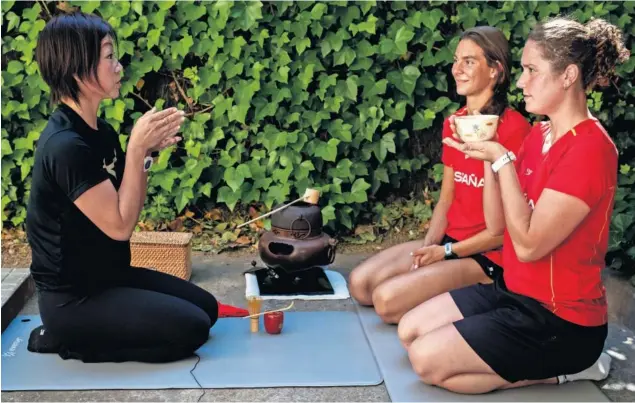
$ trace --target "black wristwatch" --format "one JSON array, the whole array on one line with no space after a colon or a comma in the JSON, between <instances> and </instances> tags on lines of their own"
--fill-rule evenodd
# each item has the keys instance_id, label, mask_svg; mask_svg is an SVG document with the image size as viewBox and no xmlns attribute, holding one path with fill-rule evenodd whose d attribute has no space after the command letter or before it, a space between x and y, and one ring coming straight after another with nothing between
<instances>
[{"instance_id":1,"label":"black wristwatch","mask_svg":"<svg viewBox=\"0 0 635 403\"><path fill-rule=\"evenodd\" d=\"M453 243L449 242L444 245L445 256L445 260L449 260L456 259L459 257L453 252L452 248L452 244Z\"/></svg>"}]
</instances>

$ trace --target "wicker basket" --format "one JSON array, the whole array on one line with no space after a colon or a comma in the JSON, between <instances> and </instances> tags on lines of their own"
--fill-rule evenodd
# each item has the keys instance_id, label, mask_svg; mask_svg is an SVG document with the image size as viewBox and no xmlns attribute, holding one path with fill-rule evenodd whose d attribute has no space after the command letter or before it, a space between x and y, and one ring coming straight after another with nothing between
<instances>
[{"instance_id":1,"label":"wicker basket","mask_svg":"<svg viewBox=\"0 0 635 403\"><path fill-rule=\"evenodd\" d=\"M142 267L166 273L189 281L191 274L191 243L192 233L163 232L143 231L141 232L134 232L130 240L131 246L131 266Z\"/></svg>"}]
</instances>

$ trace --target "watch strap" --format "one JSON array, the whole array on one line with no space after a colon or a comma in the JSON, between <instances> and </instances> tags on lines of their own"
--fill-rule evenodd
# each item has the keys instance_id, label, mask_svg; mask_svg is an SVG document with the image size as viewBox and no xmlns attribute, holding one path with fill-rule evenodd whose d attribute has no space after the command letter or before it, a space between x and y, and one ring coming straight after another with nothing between
<instances>
[{"instance_id":1,"label":"watch strap","mask_svg":"<svg viewBox=\"0 0 635 403\"><path fill-rule=\"evenodd\" d=\"M146 156L143 161L143 170L144 172L148 172L150 169L153 163L153 158L150 156Z\"/></svg>"},{"instance_id":2,"label":"watch strap","mask_svg":"<svg viewBox=\"0 0 635 403\"><path fill-rule=\"evenodd\" d=\"M453 253L452 248L452 244L453 243L449 242L444 245L444 247L445 257L447 258L452 256Z\"/></svg>"},{"instance_id":3,"label":"watch strap","mask_svg":"<svg viewBox=\"0 0 635 403\"><path fill-rule=\"evenodd\" d=\"M513 152L509 151L508 151L500 157L491 165L493 172L497 173L502 167L511 162L516 160L516 157Z\"/></svg>"}]
</instances>

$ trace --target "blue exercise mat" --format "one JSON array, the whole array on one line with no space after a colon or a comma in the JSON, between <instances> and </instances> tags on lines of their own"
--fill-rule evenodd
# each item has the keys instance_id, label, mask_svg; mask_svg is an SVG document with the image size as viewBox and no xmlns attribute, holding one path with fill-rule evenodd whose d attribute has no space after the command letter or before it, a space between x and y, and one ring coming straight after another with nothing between
<instances>
[{"instance_id":1,"label":"blue exercise mat","mask_svg":"<svg viewBox=\"0 0 635 403\"><path fill-rule=\"evenodd\" d=\"M221 318L212 329L210 340L196 352L202 358L192 373L204 388L238 388L312 386L355 386L376 385L382 382L382 378L355 312L285 312L285 324L281 335L267 335L261 318L261 331L255 334L249 333L249 319L235 318ZM197 357L166 364L150 364L134 362L120 363L85 363L75 360L62 360L57 354L41 354L29 352L27 346L30 331L41 324L40 316L17 316L2 335L2 391L58 390L163 389L198 389L198 385L190 372L195 367Z\"/></svg>"},{"instance_id":2,"label":"blue exercise mat","mask_svg":"<svg viewBox=\"0 0 635 403\"><path fill-rule=\"evenodd\" d=\"M285 312L283 332L277 336L265 333L262 319L260 323L261 331L255 334L249 333L249 319L232 319L228 324L217 329L211 340L198 350L201 360L194 373L204 388L264 387L295 386L364 386L377 385L382 382L381 374L365 336L356 312L331 311L327 312Z\"/></svg>"},{"instance_id":3,"label":"blue exercise mat","mask_svg":"<svg viewBox=\"0 0 635 403\"><path fill-rule=\"evenodd\" d=\"M395 402L446 402L450 401L457 402L480 401L478 402L501 401L511 402L516 401L553 401L560 402L573 401L578 402L583 401L606 402L610 400L591 381L582 381L567 383L560 385L536 385L513 389L504 390L478 395L471 395L457 394L438 387L426 385L421 382L411 367L406 351L400 343L397 333L397 326L384 324L372 308L358 306L358 310L363 327L380 369L391 400Z\"/></svg>"},{"instance_id":4,"label":"blue exercise mat","mask_svg":"<svg viewBox=\"0 0 635 403\"><path fill-rule=\"evenodd\" d=\"M153 389L188 388L195 389L199 387L189 372L196 364L196 357L173 363L163 364L150 364L134 362L126 363L85 363L75 360L63 360L56 354L41 354L28 351L27 346L31 329L41 325L41 318L36 315L16 317L2 335L2 391L53 390Z\"/></svg>"}]
</instances>

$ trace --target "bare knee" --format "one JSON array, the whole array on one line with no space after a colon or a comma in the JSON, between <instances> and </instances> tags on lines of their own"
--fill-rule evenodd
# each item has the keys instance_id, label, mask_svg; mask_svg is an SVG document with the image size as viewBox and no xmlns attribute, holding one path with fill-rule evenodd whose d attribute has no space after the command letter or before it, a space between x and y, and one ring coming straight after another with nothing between
<instances>
[{"instance_id":1,"label":"bare knee","mask_svg":"<svg viewBox=\"0 0 635 403\"><path fill-rule=\"evenodd\" d=\"M413 369L422 382L429 385L441 386L446 381L447 377L443 370L443 362L438 355L439 347L430 342L431 337L422 336L412 342L408 351L408 355Z\"/></svg>"},{"instance_id":2,"label":"bare knee","mask_svg":"<svg viewBox=\"0 0 635 403\"><path fill-rule=\"evenodd\" d=\"M398 296L393 288L386 285L379 285L372 293L372 302L376 312L381 319L386 323L391 324L397 324L404 314L398 309L397 300Z\"/></svg>"},{"instance_id":3,"label":"bare knee","mask_svg":"<svg viewBox=\"0 0 635 403\"><path fill-rule=\"evenodd\" d=\"M370 289L370 282L369 276L357 267L350 273L349 280L349 290L352 297L361 305L372 305L372 295Z\"/></svg>"},{"instance_id":4,"label":"bare knee","mask_svg":"<svg viewBox=\"0 0 635 403\"><path fill-rule=\"evenodd\" d=\"M417 323L413 321L411 316L406 313L399 322L398 327L398 336L404 348L409 349L411 345L414 341L419 335Z\"/></svg>"}]
</instances>

